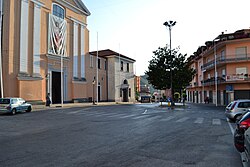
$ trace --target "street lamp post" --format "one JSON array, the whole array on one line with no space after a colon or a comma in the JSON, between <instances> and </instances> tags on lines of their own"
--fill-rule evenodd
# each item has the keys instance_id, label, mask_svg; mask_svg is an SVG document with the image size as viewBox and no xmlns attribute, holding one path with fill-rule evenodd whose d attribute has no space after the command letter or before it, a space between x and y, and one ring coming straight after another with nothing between
<instances>
[{"instance_id":1,"label":"street lamp post","mask_svg":"<svg viewBox=\"0 0 250 167\"><path fill-rule=\"evenodd\" d=\"M218 105L218 92L217 94L218 90L218 86L217 73L217 46L216 42L220 39L216 38L213 40L214 48L214 67L215 75L214 73L215 79L215 103L217 107Z\"/></svg>"},{"instance_id":2,"label":"street lamp post","mask_svg":"<svg viewBox=\"0 0 250 167\"><path fill-rule=\"evenodd\" d=\"M170 56L172 59L171 51L172 47L171 49L171 32L172 28L176 23L176 21L167 21L162 24L169 28L170 43ZM173 92L172 77L172 61L171 59L170 69L170 73L171 77L170 75L171 79L170 78L171 82L170 80L171 84L170 82L171 87L170 85L171 91L171 97L173 102ZM171 104L172 106L172 101Z\"/></svg>"},{"instance_id":3,"label":"street lamp post","mask_svg":"<svg viewBox=\"0 0 250 167\"><path fill-rule=\"evenodd\" d=\"M92 81L93 87L93 105L95 105L94 93L95 85L95 80Z\"/></svg>"},{"instance_id":4,"label":"street lamp post","mask_svg":"<svg viewBox=\"0 0 250 167\"><path fill-rule=\"evenodd\" d=\"M202 70L202 81L203 79L202 83L203 81L202 86L202 102L205 102L205 97L204 88L204 83L205 85L204 80L205 76L204 78L204 73L206 72L206 68L205 70Z\"/></svg>"}]
</instances>

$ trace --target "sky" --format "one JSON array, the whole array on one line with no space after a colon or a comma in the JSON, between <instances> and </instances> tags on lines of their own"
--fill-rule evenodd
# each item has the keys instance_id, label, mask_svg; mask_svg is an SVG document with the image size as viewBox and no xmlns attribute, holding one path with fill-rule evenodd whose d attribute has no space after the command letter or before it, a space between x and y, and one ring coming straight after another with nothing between
<instances>
[{"instance_id":1,"label":"sky","mask_svg":"<svg viewBox=\"0 0 250 167\"><path fill-rule=\"evenodd\" d=\"M135 75L143 75L148 69L149 62L152 58L154 51L169 44L169 30L162 24L166 21L172 20L178 22L172 29L172 48L180 47L180 53L187 54L187 58L194 53L200 46L204 45L206 41L212 40L222 33L232 33L238 30L250 28L250 0L195 0L82 0L85 5L91 13L87 20L87 27L90 32L90 51L109 49L120 53L136 60L135 67Z\"/></svg>"}]
</instances>

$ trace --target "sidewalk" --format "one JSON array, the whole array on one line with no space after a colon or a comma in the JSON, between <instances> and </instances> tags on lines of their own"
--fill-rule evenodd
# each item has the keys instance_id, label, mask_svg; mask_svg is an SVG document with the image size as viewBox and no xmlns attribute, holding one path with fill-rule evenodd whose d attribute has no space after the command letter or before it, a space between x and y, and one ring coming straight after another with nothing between
<instances>
[{"instance_id":1,"label":"sidewalk","mask_svg":"<svg viewBox=\"0 0 250 167\"><path fill-rule=\"evenodd\" d=\"M114 105L131 104L136 104L133 102L101 102L95 103L95 104L94 106L92 102L90 103L65 103L63 104L63 108L81 107L100 106ZM44 110L44 109L48 110L46 109L51 109L62 108L62 105L60 104L51 104L50 107L43 105L37 105L33 104L32 106L32 110L35 111Z\"/></svg>"}]
</instances>

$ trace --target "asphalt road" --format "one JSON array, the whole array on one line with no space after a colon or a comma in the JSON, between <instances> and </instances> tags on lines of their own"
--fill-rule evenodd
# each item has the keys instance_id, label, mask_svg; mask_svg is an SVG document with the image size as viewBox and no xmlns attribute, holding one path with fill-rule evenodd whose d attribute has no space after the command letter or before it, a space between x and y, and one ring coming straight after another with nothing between
<instances>
[{"instance_id":1,"label":"asphalt road","mask_svg":"<svg viewBox=\"0 0 250 167\"><path fill-rule=\"evenodd\" d=\"M223 108L206 105L198 105L190 104L184 108L179 106L174 110L159 107L159 104L135 104L131 105L99 106L81 108L51 109L34 112L18 114L14 116L0 115L0 166L15 167L29 167L34 166L49 167L54 166L67 167L71 166L76 167L181 167L185 166L190 167L238 167L242 166L240 155L234 148L232 132L224 115ZM233 128L235 124L231 124Z\"/></svg>"}]
</instances>

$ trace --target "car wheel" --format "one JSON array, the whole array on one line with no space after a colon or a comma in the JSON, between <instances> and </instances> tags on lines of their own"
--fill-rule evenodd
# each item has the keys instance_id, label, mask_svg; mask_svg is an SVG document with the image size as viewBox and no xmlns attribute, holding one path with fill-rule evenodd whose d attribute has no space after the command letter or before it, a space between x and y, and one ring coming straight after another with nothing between
<instances>
[{"instance_id":1,"label":"car wheel","mask_svg":"<svg viewBox=\"0 0 250 167\"><path fill-rule=\"evenodd\" d=\"M14 109L16 108L12 109L11 114L14 115L16 114L16 109Z\"/></svg>"},{"instance_id":2,"label":"car wheel","mask_svg":"<svg viewBox=\"0 0 250 167\"><path fill-rule=\"evenodd\" d=\"M27 112L31 112L31 110L32 110L30 106L29 106L27 110L25 111Z\"/></svg>"}]
</instances>

